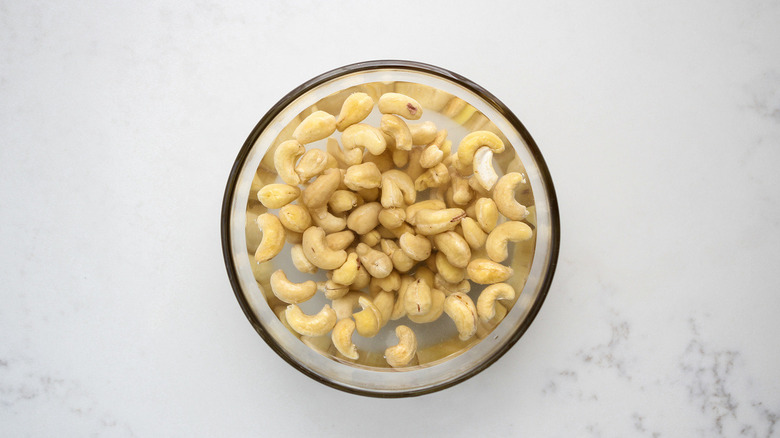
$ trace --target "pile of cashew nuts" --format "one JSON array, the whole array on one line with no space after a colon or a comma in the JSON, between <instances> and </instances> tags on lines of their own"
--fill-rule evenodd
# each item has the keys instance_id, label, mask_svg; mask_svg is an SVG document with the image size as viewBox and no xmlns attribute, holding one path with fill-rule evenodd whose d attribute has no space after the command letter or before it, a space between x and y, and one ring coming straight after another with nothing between
<instances>
[{"instance_id":1,"label":"pile of cashew nuts","mask_svg":"<svg viewBox=\"0 0 780 438\"><path fill-rule=\"evenodd\" d=\"M375 102L367 93L353 93L345 100L338 116L316 110L302 121L289 140L283 142L272 152L274 166L283 183L266 184L256 194L262 205L279 213L263 213L255 220L263 235L254 257L259 264L278 256L286 241L293 244L291 255L294 266L304 274L326 270L328 281L293 283L281 269L270 276L271 292L288 306L276 314L288 328L305 337L321 337L331 333L332 343L345 360L357 360L361 355L352 339L355 330L362 337L375 337L388 321L405 317L417 324L430 323L446 313L454 324L460 340L472 339L480 325L495 327L508 312L498 301L516 299L515 289L505 282L513 275L513 269L501 263L508 259L507 243L532 239L534 230L524 221L529 211L515 199L515 190L526 182L522 173L512 172L499 177L493 167L493 155L505 151L503 141L491 131L475 131L463 137L454 154L446 130L440 130L431 122L411 124L405 120L419 120L424 110L414 98L398 93L383 93L376 104L382 116L379 128L361 122L373 111ZM385 350L385 359L392 368L416 365L417 337L410 327L400 324L395 331L399 342ZM320 290L330 302L314 315L305 314L297 304L310 299ZM476 305L470 296L471 282L487 286L479 295ZM306 149L305 145L327 138L327 149ZM341 144L331 134L341 131Z\"/></svg>"}]
</instances>

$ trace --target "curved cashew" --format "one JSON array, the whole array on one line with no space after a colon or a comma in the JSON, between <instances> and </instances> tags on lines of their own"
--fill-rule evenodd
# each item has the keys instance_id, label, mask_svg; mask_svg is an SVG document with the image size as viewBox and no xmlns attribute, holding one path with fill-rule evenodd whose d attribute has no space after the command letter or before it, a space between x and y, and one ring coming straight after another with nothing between
<instances>
[{"instance_id":1,"label":"curved cashew","mask_svg":"<svg viewBox=\"0 0 780 438\"><path fill-rule=\"evenodd\" d=\"M295 185L300 183L300 177L295 171L295 164L298 158L305 153L305 147L295 140L288 140L278 145L274 155L274 166L278 174L286 184Z\"/></svg>"},{"instance_id":2,"label":"curved cashew","mask_svg":"<svg viewBox=\"0 0 780 438\"><path fill-rule=\"evenodd\" d=\"M364 154L363 163L369 162L374 163L381 173L395 168L396 167L393 161L392 155L392 151L388 143L387 149L382 153L378 155L374 155L369 152Z\"/></svg>"},{"instance_id":3,"label":"curved cashew","mask_svg":"<svg viewBox=\"0 0 780 438\"><path fill-rule=\"evenodd\" d=\"M449 262L446 255L442 252L438 252L434 258L435 260L435 266L440 276L449 283L457 283L463 280L466 275L465 269L461 267L456 267Z\"/></svg>"},{"instance_id":4,"label":"curved cashew","mask_svg":"<svg viewBox=\"0 0 780 438\"><path fill-rule=\"evenodd\" d=\"M389 229L385 227L380 225L377 229L379 230L381 235L385 238L400 238L401 235L407 232L412 233L416 231L407 223L403 223L400 227L396 228Z\"/></svg>"},{"instance_id":5,"label":"curved cashew","mask_svg":"<svg viewBox=\"0 0 780 438\"><path fill-rule=\"evenodd\" d=\"M470 339L476 333L477 327L477 310L472 300L468 295L460 293L454 293L445 298L444 311L452 319L456 326L459 335L459 339L463 341Z\"/></svg>"},{"instance_id":6,"label":"curved cashew","mask_svg":"<svg viewBox=\"0 0 780 438\"><path fill-rule=\"evenodd\" d=\"M408 125L412 138L413 145L426 145L432 142L436 138L437 130L436 126L432 121L427 121L423 123L411 124Z\"/></svg>"},{"instance_id":7,"label":"curved cashew","mask_svg":"<svg viewBox=\"0 0 780 438\"><path fill-rule=\"evenodd\" d=\"M257 216L256 223L262 232L262 240L257 248L254 256L255 260L259 263L265 262L271 259L281 252L285 242L285 233L284 228L278 218L272 214L265 213Z\"/></svg>"},{"instance_id":8,"label":"curved cashew","mask_svg":"<svg viewBox=\"0 0 780 438\"><path fill-rule=\"evenodd\" d=\"M355 280L351 286L351 288L356 290L360 290L366 287L370 284L371 276L365 268L361 265L359 269Z\"/></svg>"},{"instance_id":9,"label":"curved cashew","mask_svg":"<svg viewBox=\"0 0 780 438\"><path fill-rule=\"evenodd\" d=\"M509 219L517 221L524 219L528 213L527 208L515 200L515 191L518 186L525 183L525 179L522 174L515 172L507 174L500 178L496 184L495 189L493 194L493 198L500 212Z\"/></svg>"},{"instance_id":10,"label":"curved cashew","mask_svg":"<svg viewBox=\"0 0 780 438\"><path fill-rule=\"evenodd\" d=\"M390 229L400 227L404 222L406 217L406 213L404 208L386 208L379 212L378 219L379 223L386 227Z\"/></svg>"},{"instance_id":11,"label":"curved cashew","mask_svg":"<svg viewBox=\"0 0 780 438\"><path fill-rule=\"evenodd\" d=\"M368 247L373 247L380 243L382 238L379 232L375 229L374 229L364 234L361 234L359 238L361 243L365 243Z\"/></svg>"},{"instance_id":12,"label":"curved cashew","mask_svg":"<svg viewBox=\"0 0 780 438\"><path fill-rule=\"evenodd\" d=\"M301 244L295 244L291 250L291 258L294 265L300 272L313 274L317 272L318 268L307 259L303 251L303 248Z\"/></svg>"},{"instance_id":13,"label":"curved cashew","mask_svg":"<svg viewBox=\"0 0 780 438\"><path fill-rule=\"evenodd\" d=\"M397 345L390 347L385 350L385 357L389 365L394 368L399 367L403 367L410 364L416 356L417 346L417 341L413 331L408 326L400 325L396 327L395 333L399 340Z\"/></svg>"},{"instance_id":14,"label":"curved cashew","mask_svg":"<svg viewBox=\"0 0 780 438\"><path fill-rule=\"evenodd\" d=\"M379 223L378 217L382 207L379 202L369 202L354 209L347 218L346 226L360 235L367 233L376 227Z\"/></svg>"},{"instance_id":15,"label":"curved cashew","mask_svg":"<svg viewBox=\"0 0 780 438\"><path fill-rule=\"evenodd\" d=\"M319 176L307 187L303 191L301 198L303 204L310 208L318 208L326 205L335 191L337 190L342 180L342 176L339 169L332 168L325 170L323 174Z\"/></svg>"},{"instance_id":16,"label":"curved cashew","mask_svg":"<svg viewBox=\"0 0 780 438\"><path fill-rule=\"evenodd\" d=\"M353 232L348 230L337 232L326 235L326 242L330 248L335 249L333 250L346 249L353 242L355 237Z\"/></svg>"},{"instance_id":17,"label":"curved cashew","mask_svg":"<svg viewBox=\"0 0 780 438\"><path fill-rule=\"evenodd\" d=\"M329 154L333 156L338 163L339 167L347 167L350 165L359 164L362 162L363 154L363 150L359 148L348 150L342 150L338 142L335 138L329 138L327 144L326 149Z\"/></svg>"},{"instance_id":18,"label":"curved cashew","mask_svg":"<svg viewBox=\"0 0 780 438\"><path fill-rule=\"evenodd\" d=\"M357 348L351 339L356 327L355 322L350 318L346 318L338 321L332 330L331 339L337 350L345 357L352 360L356 360L360 357Z\"/></svg>"},{"instance_id":19,"label":"curved cashew","mask_svg":"<svg viewBox=\"0 0 780 438\"><path fill-rule=\"evenodd\" d=\"M392 153L392 157L393 163L395 167L400 168L405 167L409 160L409 151L400 150L398 149L393 149Z\"/></svg>"},{"instance_id":20,"label":"curved cashew","mask_svg":"<svg viewBox=\"0 0 780 438\"><path fill-rule=\"evenodd\" d=\"M286 229L298 233L302 233L311 226L312 219L307 209L297 204L289 204L282 207L279 212L279 220Z\"/></svg>"},{"instance_id":21,"label":"curved cashew","mask_svg":"<svg viewBox=\"0 0 780 438\"><path fill-rule=\"evenodd\" d=\"M423 151L420 157L420 164L423 168L428 169L433 167L443 162L444 157L444 153L437 145L433 144L426 147Z\"/></svg>"},{"instance_id":22,"label":"curved cashew","mask_svg":"<svg viewBox=\"0 0 780 438\"><path fill-rule=\"evenodd\" d=\"M406 288L404 296L404 307L406 314L410 316L427 314L430 310L432 306L432 294L430 286L425 280L418 278Z\"/></svg>"},{"instance_id":23,"label":"curved cashew","mask_svg":"<svg viewBox=\"0 0 780 438\"><path fill-rule=\"evenodd\" d=\"M285 311L285 316L288 323L294 331L302 335L315 337L324 335L330 331L336 323L336 313L327 303L316 315L307 315L295 304L290 304Z\"/></svg>"},{"instance_id":24,"label":"curved cashew","mask_svg":"<svg viewBox=\"0 0 780 438\"><path fill-rule=\"evenodd\" d=\"M417 120L422 116L423 110L421 105L414 99L405 95L397 93L385 93L379 98L378 105L379 111L383 114L396 114L408 120Z\"/></svg>"},{"instance_id":25,"label":"curved cashew","mask_svg":"<svg viewBox=\"0 0 780 438\"><path fill-rule=\"evenodd\" d=\"M298 187L285 184L269 184L264 186L258 191L257 196L258 200L266 207L269 209L277 209L283 207L296 199L300 196L301 191Z\"/></svg>"},{"instance_id":26,"label":"curved cashew","mask_svg":"<svg viewBox=\"0 0 780 438\"><path fill-rule=\"evenodd\" d=\"M419 234L426 235L433 235L452 230L456 227L462 218L466 215L464 210L459 208L447 208L449 209L436 210L424 209L417 212L413 219L415 228ZM407 213L407 222L409 220Z\"/></svg>"},{"instance_id":27,"label":"curved cashew","mask_svg":"<svg viewBox=\"0 0 780 438\"><path fill-rule=\"evenodd\" d=\"M401 278L401 282L398 290L397 295L390 318L392 320L396 320L406 316L405 303L405 297L406 291L409 285L413 283L415 280L412 276L408 275L402 275Z\"/></svg>"},{"instance_id":28,"label":"curved cashew","mask_svg":"<svg viewBox=\"0 0 780 438\"><path fill-rule=\"evenodd\" d=\"M471 258L471 252L470 247L464 238L459 234L453 231L448 231L434 236L434 242L441 253L444 253L449 263L458 268L465 268L468 264Z\"/></svg>"},{"instance_id":29,"label":"curved cashew","mask_svg":"<svg viewBox=\"0 0 780 438\"><path fill-rule=\"evenodd\" d=\"M465 136L459 144L457 152L459 164L463 168L471 169L476 151L481 147L486 146L495 153L499 153L503 152L505 148L501 139L495 134L489 131L475 131Z\"/></svg>"},{"instance_id":30,"label":"curved cashew","mask_svg":"<svg viewBox=\"0 0 780 438\"><path fill-rule=\"evenodd\" d=\"M479 198L475 204L475 215L478 223L485 233L490 233L496 226L498 219L498 210L496 202L489 198Z\"/></svg>"},{"instance_id":31,"label":"curved cashew","mask_svg":"<svg viewBox=\"0 0 780 438\"><path fill-rule=\"evenodd\" d=\"M336 313L338 320L341 320L351 318L354 310L357 306L359 297L367 294L354 290L352 290L343 296L332 300L332 307Z\"/></svg>"},{"instance_id":32,"label":"curved cashew","mask_svg":"<svg viewBox=\"0 0 780 438\"><path fill-rule=\"evenodd\" d=\"M469 217L464 217L461 221L461 226L463 230L463 235L470 247L474 250L478 249L485 245L488 234L484 232L477 221Z\"/></svg>"},{"instance_id":33,"label":"curved cashew","mask_svg":"<svg viewBox=\"0 0 780 438\"><path fill-rule=\"evenodd\" d=\"M293 137L301 144L306 144L326 138L335 132L336 128L336 120L334 116L324 111L315 111L304 119L293 132Z\"/></svg>"},{"instance_id":34,"label":"curved cashew","mask_svg":"<svg viewBox=\"0 0 780 438\"><path fill-rule=\"evenodd\" d=\"M409 319L414 322L420 324L432 322L438 319L441 315L443 313L446 296L445 292L435 288L431 290L431 307L427 313L420 315L408 315Z\"/></svg>"},{"instance_id":35,"label":"curved cashew","mask_svg":"<svg viewBox=\"0 0 780 438\"><path fill-rule=\"evenodd\" d=\"M365 162L361 164L350 166L346 171L344 178L344 184L349 188L356 191L359 190L376 188L381 187L382 175L375 163L371 162Z\"/></svg>"},{"instance_id":36,"label":"curved cashew","mask_svg":"<svg viewBox=\"0 0 780 438\"><path fill-rule=\"evenodd\" d=\"M313 281L309 280L302 283L294 283L289 280L284 272L281 269L274 272L270 278L270 283L273 294L278 298L288 304L297 304L308 300L317 292L317 284Z\"/></svg>"},{"instance_id":37,"label":"curved cashew","mask_svg":"<svg viewBox=\"0 0 780 438\"><path fill-rule=\"evenodd\" d=\"M482 146L476 152L473 161L473 167L474 177L485 190L491 190L498 180L498 176L493 167L493 150L488 147Z\"/></svg>"},{"instance_id":38,"label":"curved cashew","mask_svg":"<svg viewBox=\"0 0 780 438\"><path fill-rule=\"evenodd\" d=\"M418 147L414 147L411 151L408 151L408 166L406 172L413 181L423 173L427 170L423 168L420 163L420 158L424 149Z\"/></svg>"},{"instance_id":39,"label":"curved cashew","mask_svg":"<svg viewBox=\"0 0 780 438\"><path fill-rule=\"evenodd\" d=\"M436 274L434 281L434 287L443 291L447 295L457 292L467 294L471 291L471 285L468 279L464 279L459 282L455 283L451 283L444 280L444 279L440 274Z\"/></svg>"},{"instance_id":40,"label":"curved cashew","mask_svg":"<svg viewBox=\"0 0 780 438\"><path fill-rule=\"evenodd\" d=\"M357 330L359 335L365 337L373 337L378 333L382 325L381 313L371 300L361 295L358 300L358 304L361 306L362 310L352 315L355 321Z\"/></svg>"},{"instance_id":41,"label":"curved cashew","mask_svg":"<svg viewBox=\"0 0 780 438\"><path fill-rule=\"evenodd\" d=\"M346 190L336 190L333 194L328 202L330 209L335 213L342 213L350 210L354 208L358 205L358 195L352 191Z\"/></svg>"},{"instance_id":42,"label":"curved cashew","mask_svg":"<svg viewBox=\"0 0 780 438\"><path fill-rule=\"evenodd\" d=\"M380 315L382 319L381 325L384 326L390 319L394 305L394 293L389 291L380 291L374 296L373 301L374 304L379 311Z\"/></svg>"},{"instance_id":43,"label":"curved cashew","mask_svg":"<svg viewBox=\"0 0 780 438\"><path fill-rule=\"evenodd\" d=\"M333 250L327 244L325 231L319 227L311 227L303 233L302 239L302 243L304 254L309 261L316 266L321 269L333 270L341 266L347 260L347 253L343 250Z\"/></svg>"},{"instance_id":44,"label":"curved cashew","mask_svg":"<svg viewBox=\"0 0 780 438\"><path fill-rule=\"evenodd\" d=\"M381 119L380 126L381 130L391 136L394 140L395 148L399 150L409 151L412 147L412 135L408 126L400 117L390 114L384 114Z\"/></svg>"},{"instance_id":45,"label":"curved cashew","mask_svg":"<svg viewBox=\"0 0 780 438\"><path fill-rule=\"evenodd\" d=\"M484 289L478 297L477 306L477 312L480 318L483 322L487 322L494 318L496 314L496 300L513 300L515 297L515 291L513 287L506 283L498 283L489 286Z\"/></svg>"},{"instance_id":46,"label":"curved cashew","mask_svg":"<svg viewBox=\"0 0 780 438\"><path fill-rule=\"evenodd\" d=\"M410 176L402 171L395 169L383 172L381 181L382 191L381 203L385 208L400 207L404 207L415 203L417 194L414 184Z\"/></svg>"},{"instance_id":47,"label":"curved cashew","mask_svg":"<svg viewBox=\"0 0 780 438\"><path fill-rule=\"evenodd\" d=\"M350 126L343 131L341 139L345 150L353 150L357 148L365 149L374 155L380 155L385 151L387 144L385 139L380 130L372 126L365 124L359 123Z\"/></svg>"},{"instance_id":48,"label":"curved cashew","mask_svg":"<svg viewBox=\"0 0 780 438\"><path fill-rule=\"evenodd\" d=\"M367 93L358 92L350 95L344 102L342 106L338 117L336 121L336 127L339 131L343 131L348 127L365 119L372 111L374 104L373 100Z\"/></svg>"},{"instance_id":49,"label":"curved cashew","mask_svg":"<svg viewBox=\"0 0 780 438\"><path fill-rule=\"evenodd\" d=\"M328 166L329 160L332 156L326 152L320 149L310 149L304 153L299 162L295 167L295 171L300 178L301 182L306 183L312 178L323 172Z\"/></svg>"},{"instance_id":50,"label":"curved cashew","mask_svg":"<svg viewBox=\"0 0 780 438\"><path fill-rule=\"evenodd\" d=\"M467 275L470 280L479 284L490 284L503 282L510 278L513 274L513 270L511 267L505 266L488 259L482 258L476 258L469 263L467 267Z\"/></svg>"},{"instance_id":51,"label":"curved cashew","mask_svg":"<svg viewBox=\"0 0 780 438\"><path fill-rule=\"evenodd\" d=\"M456 172L451 171L452 189L452 199L455 204L461 205L465 205L469 203L473 197L473 191L468 183L468 179L463 178Z\"/></svg>"},{"instance_id":52,"label":"curved cashew","mask_svg":"<svg viewBox=\"0 0 780 438\"><path fill-rule=\"evenodd\" d=\"M406 208L407 222L413 225L415 224L415 217L417 213L421 210L427 209L432 210L442 210L447 208L444 201L433 199L429 199L413 203Z\"/></svg>"},{"instance_id":53,"label":"curved cashew","mask_svg":"<svg viewBox=\"0 0 780 438\"><path fill-rule=\"evenodd\" d=\"M382 251L389 256L396 271L403 273L407 272L415 266L417 262L406 254L393 240L385 239L381 239L381 247Z\"/></svg>"},{"instance_id":54,"label":"curved cashew","mask_svg":"<svg viewBox=\"0 0 780 438\"><path fill-rule=\"evenodd\" d=\"M489 258L496 262L503 262L508 256L507 245L508 241L516 242L530 239L533 235L533 231L527 224L517 221L510 221L498 225L488 236L485 245L486 252Z\"/></svg>"},{"instance_id":55,"label":"curved cashew","mask_svg":"<svg viewBox=\"0 0 780 438\"><path fill-rule=\"evenodd\" d=\"M397 271L393 270L389 276L382 278L372 278L370 283L372 287L378 288L380 290L389 292L393 292L398 290L400 286L400 275Z\"/></svg>"},{"instance_id":56,"label":"curved cashew","mask_svg":"<svg viewBox=\"0 0 780 438\"><path fill-rule=\"evenodd\" d=\"M315 225L322 228L327 233L334 233L339 232L345 228L347 224L347 220L345 218L336 216L332 214L327 210L327 206L316 207L311 209L311 216Z\"/></svg>"},{"instance_id":57,"label":"curved cashew","mask_svg":"<svg viewBox=\"0 0 780 438\"><path fill-rule=\"evenodd\" d=\"M327 299L333 300L344 297L349 291L349 286L337 283L331 279L333 273L329 272L327 274L329 278L327 281L322 281L317 283L318 290L322 291L324 295Z\"/></svg>"},{"instance_id":58,"label":"curved cashew","mask_svg":"<svg viewBox=\"0 0 780 438\"><path fill-rule=\"evenodd\" d=\"M399 244L404 253L412 259L416 261L422 261L430 258L432 246L430 240L423 236L417 235L410 233L404 233L399 239Z\"/></svg>"},{"instance_id":59,"label":"curved cashew","mask_svg":"<svg viewBox=\"0 0 780 438\"><path fill-rule=\"evenodd\" d=\"M361 264L368 272L372 276L376 278L383 278L389 276L393 269L393 264L390 258L385 254L369 247L363 243L357 245L356 250Z\"/></svg>"},{"instance_id":60,"label":"curved cashew","mask_svg":"<svg viewBox=\"0 0 780 438\"><path fill-rule=\"evenodd\" d=\"M346 261L338 268L333 271L331 280L339 284L347 286L351 285L355 280L360 266L358 260L358 255L352 251L348 256Z\"/></svg>"},{"instance_id":61,"label":"curved cashew","mask_svg":"<svg viewBox=\"0 0 780 438\"><path fill-rule=\"evenodd\" d=\"M416 279L422 280L427 283L430 288L434 283L435 274L432 269L427 266L422 266L417 269L414 275Z\"/></svg>"},{"instance_id":62,"label":"curved cashew","mask_svg":"<svg viewBox=\"0 0 780 438\"><path fill-rule=\"evenodd\" d=\"M446 165L440 163L427 170L415 180L415 189L418 191L422 191L428 188L441 186L448 183L450 180L450 175Z\"/></svg>"}]
</instances>

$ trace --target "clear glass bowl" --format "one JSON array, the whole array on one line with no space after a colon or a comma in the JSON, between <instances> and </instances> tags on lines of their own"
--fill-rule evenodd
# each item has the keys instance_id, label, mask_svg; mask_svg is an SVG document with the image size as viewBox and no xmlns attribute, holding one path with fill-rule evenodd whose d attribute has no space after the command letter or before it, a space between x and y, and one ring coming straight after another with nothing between
<instances>
[{"instance_id":1,"label":"clear glass bowl","mask_svg":"<svg viewBox=\"0 0 780 438\"><path fill-rule=\"evenodd\" d=\"M293 90L274 105L255 127L239 152L228 181L223 202L221 228L224 260L236 298L253 327L272 349L291 365L315 380L343 391L376 397L399 397L420 395L449 387L477 374L502 356L525 332L538 312L550 287L556 265L560 238L557 200L550 175L539 149L524 126L508 108L488 91L460 75L435 66L409 61L370 61L345 66L317 76ZM529 207L531 214L527 220L535 229L535 238L524 244L512 245L508 262L516 272L509 281L519 293L503 320L495 327L482 326L476 336L467 342L458 341L452 322L444 314L425 335L419 336L419 364L401 369L389 368L380 357L384 348L397 342L392 328L407 321L394 321L374 339L354 342L367 352L359 363L349 362L314 340L303 341L284 326L274 311L274 297L267 284L272 270L283 269L291 280L298 282L307 279L293 267L289 255L290 244L273 260L262 265L255 263L253 256L261 235L253 220L266 209L255 198L262 185L278 181L269 151L288 138L300 121L315 110L323 110L337 116L345 98L356 91L366 92L376 99L384 92L397 92L413 96L424 108L423 121L431 120L448 130L454 152L461 137L474 130L489 130L498 133L506 145L506 152L495 156L494 164L499 175L512 171L524 173L528 184L517 195L519 201ZM300 305L305 312L314 313L325 303L324 297ZM378 127L377 108L366 121ZM469 294L475 301L482 286L476 285ZM324 141L306 147L323 147Z\"/></svg>"}]
</instances>

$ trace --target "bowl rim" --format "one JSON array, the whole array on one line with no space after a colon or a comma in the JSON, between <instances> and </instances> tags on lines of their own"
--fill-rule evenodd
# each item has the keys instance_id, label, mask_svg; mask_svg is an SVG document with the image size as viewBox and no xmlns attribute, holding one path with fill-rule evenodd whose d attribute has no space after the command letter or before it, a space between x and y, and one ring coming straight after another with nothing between
<instances>
[{"instance_id":1,"label":"bowl rim","mask_svg":"<svg viewBox=\"0 0 780 438\"><path fill-rule=\"evenodd\" d=\"M239 151L229 175L223 198L221 213L221 237L224 262L232 289L245 315L260 337L286 362L305 375L320 383L351 394L382 398L396 398L418 396L439 391L462 382L480 373L500 358L522 337L537 315L549 291L556 268L560 244L560 222L557 197L548 167L535 141L522 123L507 106L491 93L479 85L463 76L446 69L422 62L403 60L372 60L345 65L318 75L295 88L274 104L255 126ZM301 95L322 84L341 76L367 70L380 70L399 69L431 74L453 82L475 93L496 109L518 132L525 142L538 167L539 172L547 190L551 225L549 264L546 274L540 283L539 294L526 317L504 345L473 368L453 379L424 388L393 392L384 392L346 386L326 378L303 366L278 345L262 325L252 310L240 286L236 267L233 261L230 234L231 205L238 177L250 151L259 136L279 113Z\"/></svg>"}]
</instances>

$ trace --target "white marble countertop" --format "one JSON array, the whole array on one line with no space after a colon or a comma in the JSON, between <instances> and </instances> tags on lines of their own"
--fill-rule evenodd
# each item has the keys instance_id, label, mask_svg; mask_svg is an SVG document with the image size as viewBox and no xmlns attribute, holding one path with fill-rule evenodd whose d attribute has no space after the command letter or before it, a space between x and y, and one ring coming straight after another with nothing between
<instances>
[{"instance_id":1,"label":"white marble countertop","mask_svg":"<svg viewBox=\"0 0 780 438\"><path fill-rule=\"evenodd\" d=\"M359 2L203 2L167 6L153 2L3 2L0 6L0 417L0 436L405 436L780 437L780 318L780 171L780 4L768 0L691 2L598 1L504 2L492 5L400 2L373 7ZM498 362L474 378L442 392L412 399L380 400L346 394L318 384L288 366L252 330L234 298L223 265L219 232L220 205L225 182L237 151L256 122L284 94L312 76L344 64L382 58L421 60L456 71L489 89L514 110L540 145L556 184L562 219L562 245L556 278L540 314L523 338Z\"/></svg>"}]
</instances>

